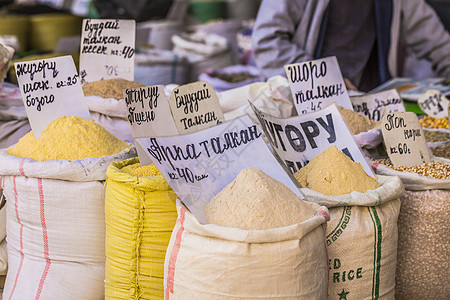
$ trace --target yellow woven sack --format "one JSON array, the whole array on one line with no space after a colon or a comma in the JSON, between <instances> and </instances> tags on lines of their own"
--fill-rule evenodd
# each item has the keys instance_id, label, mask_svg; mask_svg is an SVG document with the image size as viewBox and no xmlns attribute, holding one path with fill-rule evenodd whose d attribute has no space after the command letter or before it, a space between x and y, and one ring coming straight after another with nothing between
<instances>
[{"instance_id":1,"label":"yellow woven sack","mask_svg":"<svg viewBox=\"0 0 450 300\"><path fill-rule=\"evenodd\" d=\"M106 246L105 299L164 299L163 279L164 275L164 262L166 251L177 216L175 203L176 195L162 175L138 177L122 172L123 167L140 162L138 157L112 163L107 170L105 198Z\"/></svg>"}]
</instances>

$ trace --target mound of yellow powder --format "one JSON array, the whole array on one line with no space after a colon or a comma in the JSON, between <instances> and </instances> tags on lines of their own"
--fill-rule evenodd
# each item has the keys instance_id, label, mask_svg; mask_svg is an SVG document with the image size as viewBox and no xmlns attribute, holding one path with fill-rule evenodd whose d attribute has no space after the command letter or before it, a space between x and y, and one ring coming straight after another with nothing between
<instances>
[{"instance_id":1,"label":"mound of yellow powder","mask_svg":"<svg viewBox=\"0 0 450 300\"><path fill-rule=\"evenodd\" d=\"M205 206L204 211L207 222L223 226L245 229L255 229L259 230L282 227L302 222L314 216L315 212L311 205L301 199L284 184L262 172L259 168L253 167L242 170L235 179L219 193Z\"/></svg>"},{"instance_id":2,"label":"mound of yellow powder","mask_svg":"<svg viewBox=\"0 0 450 300\"><path fill-rule=\"evenodd\" d=\"M97 81L84 84L82 87L85 96L99 96L103 98L113 98L119 100L124 98L124 90L128 88L132 88L145 87L145 85L139 82L126 80L121 78L110 79Z\"/></svg>"},{"instance_id":3,"label":"mound of yellow powder","mask_svg":"<svg viewBox=\"0 0 450 300\"><path fill-rule=\"evenodd\" d=\"M376 122L369 119L363 116L358 114L352 110L346 109L340 106L338 106L340 112L352 133L354 135L356 135L362 132L366 132L374 128L379 128L380 126L380 122Z\"/></svg>"},{"instance_id":4,"label":"mound of yellow powder","mask_svg":"<svg viewBox=\"0 0 450 300\"><path fill-rule=\"evenodd\" d=\"M327 149L315 157L304 167L294 174L295 177L302 187L311 189L326 195L344 195L356 191L364 193L368 190L376 189L380 186L377 182L375 178L369 176L364 170L360 163L353 162L347 155L338 150L336 146L332 146Z\"/></svg>"},{"instance_id":5,"label":"mound of yellow powder","mask_svg":"<svg viewBox=\"0 0 450 300\"><path fill-rule=\"evenodd\" d=\"M147 176L156 176L161 175L161 174L155 165L153 164L141 167L139 162L134 164L128 165L122 168L121 171L134 176L140 176L138 177Z\"/></svg>"},{"instance_id":6,"label":"mound of yellow powder","mask_svg":"<svg viewBox=\"0 0 450 300\"><path fill-rule=\"evenodd\" d=\"M89 120L74 116L58 118L49 124L36 141L31 131L21 138L17 144L8 150L8 154L20 157L28 157L38 161L55 160L59 160L63 159L72 160L88 158L99 158L109 156L120 152L130 147L126 143L120 140L99 125Z\"/></svg>"}]
</instances>

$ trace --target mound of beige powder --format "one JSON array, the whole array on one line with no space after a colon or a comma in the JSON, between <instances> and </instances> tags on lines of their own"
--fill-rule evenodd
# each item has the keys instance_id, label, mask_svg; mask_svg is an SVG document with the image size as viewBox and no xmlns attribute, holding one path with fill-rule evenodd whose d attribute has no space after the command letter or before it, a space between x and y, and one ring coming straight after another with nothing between
<instances>
[{"instance_id":1,"label":"mound of beige powder","mask_svg":"<svg viewBox=\"0 0 450 300\"><path fill-rule=\"evenodd\" d=\"M367 174L360 163L354 162L346 155L339 150L335 145L328 148L320 154L315 157L304 167L294 174L294 176L303 188L308 188L326 195L343 195L356 191L364 193L368 190L376 189L380 186L376 179Z\"/></svg>"},{"instance_id":2,"label":"mound of beige powder","mask_svg":"<svg viewBox=\"0 0 450 300\"><path fill-rule=\"evenodd\" d=\"M363 116L358 114L352 110L346 109L340 106L338 106L340 112L352 133L354 135L356 135L360 133L369 131L371 129L380 127L380 122L376 122L369 119Z\"/></svg>"},{"instance_id":3,"label":"mound of beige powder","mask_svg":"<svg viewBox=\"0 0 450 300\"><path fill-rule=\"evenodd\" d=\"M259 168L253 167L242 170L234 180L212 199L204 208L204 212L208 223L237 228L262 230L283 227L302 222L314 216L315 212L311 204L302 200L284 184L262 172Z\"/></svg>"},{"instance_id":4,"label":"mound of beige powder","mask_svg":"<svg viewBox=\"0 0 450 300\"><path fill-rule=\"evenodd\" d=\"M111 79L103 80L87 83L82 86L83 91L85 96L99 96L103 98L113 98L119 100L124 98L124 90L128 88L135 88L144 87L147 86L139 82L126 80L121 78L115 78Z\"/></svg>"},{"instance_id":5,"label":"mound of beige powder","mask_svg":"<svg viewBox=\"0 0 450 300\"><path fill-rule=\"evenodd\" d=\"M116 154L130 147L127 144L117 138L99 125L89 120L74 116L59 118L51 122L36 140L32 131L29 132L18 141L18 143L8 150L8 154L20 157L28 157L38 161L57 160L63 159L70 160L89 158L100 158Z\"/></svg>"}]
</instances>

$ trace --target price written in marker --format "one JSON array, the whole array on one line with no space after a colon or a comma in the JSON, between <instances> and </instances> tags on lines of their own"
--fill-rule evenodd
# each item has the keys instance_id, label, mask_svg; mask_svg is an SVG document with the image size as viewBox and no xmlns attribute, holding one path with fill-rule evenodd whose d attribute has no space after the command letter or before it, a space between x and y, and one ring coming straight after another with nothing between
<instances>
[{"instance_id":1,"label":"price written in marker","mask_svg":"<svg viewBox=\"0 0 450 300\"><path fill-rule=\"evenodd\" d=\"M353 110L336 57L329 57L321 59L288 65L284 66L297 111L299 115L321 110L334 102L347 109Z\"/></svg>"},{"instance_id":2,"label":"price written in marker","mask_svg":"<svg viewBox=\"0 0 450 300\"><path fill-rule=\"evenodd\" d=\"M437 118L443 118L448 116L448 111L446 108L449 104L449 100L437 90L429 90L419 96L418 100L418 104L423 111L428 115Z\"/></svg>"},{"instance_id":3,"label":"price written in marker","mask_svg":"<svg viewBox=\"0 0 450 300\"><path fill-rule=\"evenodd\" d=\"M80 54L80 74L82 74L82 84L103 79L117 78L117 77L129 80L134 80L135 30L135 20L112 20L86 19L83 21Z\"/></svg>"},{"instance_id":4,"label":"price written in marker","mask_svg":"<svg viewBox=\"0 0 450 300\"><path fill-rule=\"evenodd\" d=\"M124 90L124 97L127 107L127 118L131 128L131 132L134 139L141 138L146 138L168 136L173 136L178 134L177 130L172 117L168 101L164 91L164 87L160 85L158 86L149 86ZM152 161L138 143L136 143L137 152L140 159L141 166L149 165Z\"/></svg>"},{"instance_id":5,"label":"price written in marker","mask_svg":"<svg viewBox=\"0 0 450 300\"><path fill-rule=\"evenodd\" d=\"M390 90L372 94L367 94L362 96L358 96L350 97L353 107L354 111L358 114L364 116L373 121L380 121L382 116L386 113L395 112L404 112L405 108L402 100L396 89L392 89Z\"/></svg>"},{"instance_id":6,"label":"price written in marker","mask_svg":"<svg viewBox=\"0 0 450 300\"><path fill-rule=\"evenodd\" d=\"M169 103L176 126L178 130L179 134L192 133L204 129L212 127L224 122L224 118L217 94L212 86L207 81L200 81L189 84L180 86L173 90L169 98Z\"/></svg>"},{"instance_id":7,"label":"price written in marker","mask_svg":"<svg viewBox=\"0 0 450 300\"><path fill-rule=\"evenodd\" d=\"M388 155L394 165L399 166L411 166L418 165L423 163L430 162L430 155L422 128L416 115L411 112L399 112L397 113L389 113L382 117L382 132Z\"/></svg>"},{"instance_id":8,"label":"price written in marker","mask_svg":"<svg viewBox=\"0 0 450 300\"><path fill-rule=\"evenodd\" d=\"M36 140L49 123L58 118L64 116L77 116L90 120L90 115L87 107L82 100L84 96L79 81L79 76L76 70L73 60L71 56L64 56L48 59L38 60L16 63L15 65L18 82L27 115Z\"/></svg>"}]
</instances>

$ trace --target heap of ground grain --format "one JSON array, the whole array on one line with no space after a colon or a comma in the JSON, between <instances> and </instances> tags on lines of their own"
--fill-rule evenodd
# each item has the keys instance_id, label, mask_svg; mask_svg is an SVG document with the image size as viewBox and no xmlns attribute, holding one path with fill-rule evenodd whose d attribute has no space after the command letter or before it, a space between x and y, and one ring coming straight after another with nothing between
<instances>
[{"instance_id":1,"label":"heap of ground grain","mask_svg":"<svg viewBox=\"0 0 450 300\"><path fill-rule=\"evenodd\" d=\"M364 193L368 190L372 190L381 186L377 183L376 178L370 177L364 170L360 163L353 162L347 155L338 150L336 145L328 148L320 154L315 157L304 167L294 174L294 176L303 188L308 188L326 195L343 195L356 191Z\"/></svg>"},{"instance_id":2,"label":"heap of ground grain","mask_svg":"<svg viewBox=\"0 0 450 300\"><path fill-rule=\"evenodd\" d=\"M113 98L119 100L124 98L124 90L128 88L135 88L144 87L147 86L139 82L126 80L119 78L114 78L112 79L102 80L84 84L82 87L85 96L99 96L103 98Z\"/></svg>"},{"instance_id":3,"label":"heap of ground grain","mask_svg":"<svg viewBox=\"0 0 450 300\"><path fill-rule=\"evenodd\" d=\"M24 158L28 157L38 161L57 160L65 159L70 160L89 158L100 158L116 154L129 148L127 144L117 138L99 125L89 120L74 116L68 117L61 117L51 122L36 140L32 131L29 132L20 139L18 143L8 150L8 154Z\"/></svg>"}]
</instances>

